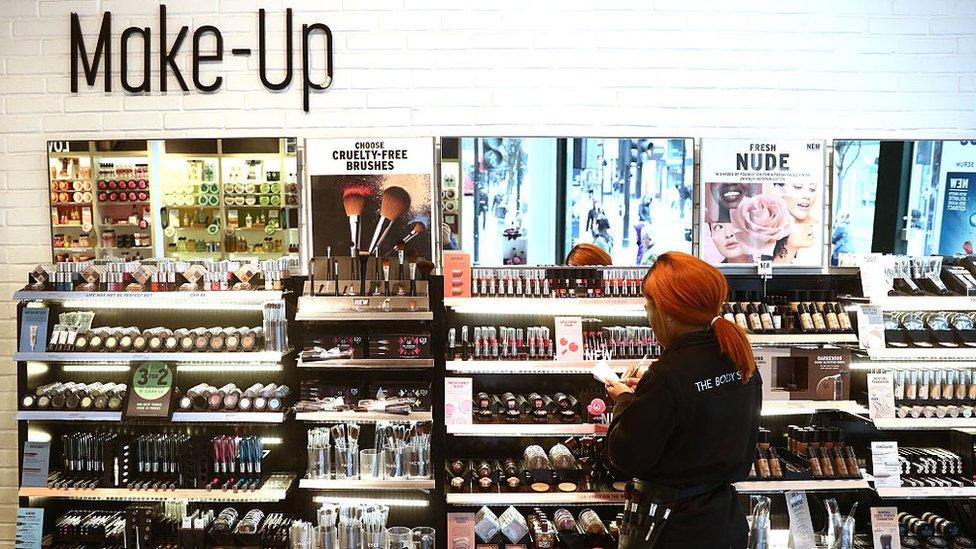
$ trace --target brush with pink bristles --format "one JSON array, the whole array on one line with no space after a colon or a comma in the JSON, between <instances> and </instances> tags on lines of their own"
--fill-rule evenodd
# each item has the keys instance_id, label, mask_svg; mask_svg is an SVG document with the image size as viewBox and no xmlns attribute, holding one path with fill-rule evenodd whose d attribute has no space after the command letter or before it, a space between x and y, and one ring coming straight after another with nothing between
<instances>
[{"instance_id":1,"label":"brush with pink bristles","mask_svg":"<svg viewBox=\"0 0 976 549\"><path fill-rule=\"evenodd\" d=\"M410 195L402 187L396 186L391 186L384 190L381 197L380 218L377 223L370 245L367 251L371 254L375 253L379 248L383 241L387 236L393 224L393 221L402 215L410 208L411 202Z\"/></svg>"}]
</instances>

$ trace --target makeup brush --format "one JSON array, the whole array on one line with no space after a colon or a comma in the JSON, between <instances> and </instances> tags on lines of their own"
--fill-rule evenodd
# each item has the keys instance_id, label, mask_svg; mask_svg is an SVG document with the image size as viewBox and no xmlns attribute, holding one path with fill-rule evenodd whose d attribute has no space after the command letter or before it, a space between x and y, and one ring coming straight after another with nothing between
<instances>
[{"instance_id":1,"label":"makeup brush","mask_svg":"<svg viewBox=\"0 0 976 549\"><path fill-rule=\"evenodd\" d=\"M406 253L408 264L408 268L410 276L410 287L409 296L416 296L417 291L416 284L416 263L419 253L413 249L409 249Z\"/></svg>"},{"instance_id":2,"label":"makeup brush","mask_svg":"<svg viewBox=\"0 0 976 549\"><path fill-rule=\"evenodd\" d=\"M380 216L369 247L368 251L372 253L377 250L388 234L394 220L398 218L410 208L411 202L409 194L402 187L396 186L391 186L384 190L381 197Z\"/></svg>"},{"instance_id":3,"label":"makeup brush","mask_svg":"<svg viewBox=\"0 0 976 549\"><path fill-rule=\"evenodd\" d=\"M362 251L358 253L359 267L360 289L359 295L364 296L366 295L366 274L367 266L370 255L368 252Z\"/></svg>"},{"instance_id":4,"label":"makeup brush","mask_svg":"<svg viewBox=\"0 0 976 549\"><path fill-rule=\"evenodd\" d=\"M384 284L384 295L390 296L390 258L382 258L382 268Z\"/></svg>"},{"instance_id":5,"label":"makeup brush","mask_svg":"<svg viewBox=\"0 0 976 549\"><path fill-rule=\"evenodd\" d=\"M358 251L361 239L361 227L360 220L366 201L368 194L368 190L360 187L349 187L343 191L343 206L349 221L351 241L350 255L355 257Z\"/></svg>"},{"instance_id":6,"label":"makeup brush","mask_svg":"<svg viewBox=\"0 0 976 549\"><path fill-rule=\"evenodd\" d=\"M427 229L426 225L422 222L418 221L414 221L411 230L401 241L402 244L406 244L408 243L421 234Z\"/></svg>"}]
</instances>

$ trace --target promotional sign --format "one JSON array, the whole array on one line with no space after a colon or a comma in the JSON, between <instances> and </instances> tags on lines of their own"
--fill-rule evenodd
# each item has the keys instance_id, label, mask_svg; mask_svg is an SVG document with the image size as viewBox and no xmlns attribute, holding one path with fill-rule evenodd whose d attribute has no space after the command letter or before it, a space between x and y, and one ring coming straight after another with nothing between
<instances>
[{"instance_id":1,"label":"promotional sign","mask_svg":"<svg viewBox=\"0 0 976 549\"><path fill-rule=\"evenodd\" d=\"M824 259L823 249L826 218L824 214L825 181L824 176L825 155L823 141L727 139L703 139L701 147L701 252L703 259L715 265L734 264L758 265L763 260L772 261L773 267L786 266L822 267Z\"/></svg>"},{"instance_id":2,"label":"promotional sign","mask_svg":"<svg viewBox=\"0 0 976 549\"><path fill-rule=\"evenodd\" d=\"M394 256L400 247L405 248L407 255L415 255L430 260L433 256L433 243L440 228L431 226L432 216L434 156L434 138L344 139L310 139L307 143L308 170L310 177L310 207L313 251L314 256L354 256L364 252L382 257Z\"/></svg>"},{"instance_id":3,"label":"promotional sign","mask_svg":"<svg viewBox=\"0 0 976 549\"><path fill-rule=\"evenodd\" d=\"M22 310L21 317L21 329L18 352L44 352L47 347L47 342L49 309L45 307L26 307Z\"/></svg>"},{"instance_id":4,"label":"promotional sign","mask_svg":"<svg viewBox=\"0 0 976 549\"><path fill-rule=\"evenodd\" d=\"M871 527L874 549L901 549L898 516L898 511L897 507L871 507Z\"/></svg>"},{"instance_id":5,"label":"promotional sign","mask_svg":"<svg viewBox=\"0 0 976 549\"><path fill-rule=\"evenodd\" d=\"M886 373L868 374L867 379L869 402L869 414L872 419L891 419L895 417L894 391L893 382L893 376L891 372Z\"/></svg>"},{"instance_id":6,"label":"promotional sign","mask_svg":"<svg viewBox=\"0 0 976 549\"><path fill-rule=\"evenodd\" d=\"M30 441L26 441L24 445L21 478L21 486L46 487L49 474L50 452L50 442Z\"/></svg>"},{"instance_id":7,"label":"promotional sign","mask_svg":"<svg viewBox=\"0 0 976 549\"><path fill-rule=\"evenodd\" d=\"M471 257L469 253L453 251L442 251L443 270L445 279L444 286L444 294L445 298L457 297L471 297Z\"/></svg>"},{"instance_id":8,"label":"promotional sign","mask_svg":"<svg viewBox=\"0 0 976 549\"><path fill-rule=\"evenodd\" d=\"M872 441L871 443L873 474L875 488L882 487L901 487L900 473L901 471L898 453L898 443L895 441Z\"/></svg>"},{"instance_id":9,"label":"promotional sign","mask_svg":"<svg viewBox=\"0 0 976 549\"><path fill-rule=\"evenodd\" d=\"M17 511L15 549L39 549L42 547L43 527L43 520L44 512L43 508L28 508L20 507Z\"/></svg>"},{"instance_id":10,"label":"promotional sign","mask_svg":"<svg viewBox=\"0 0 976 549\"><path fill-rule=\"evenodd\" d=\"M132 386L133 390L128 393L128 403L126 407L125 417L158 418L166 418L170 416L174 382L174 372L167 364L160 362L146 362L139 365L133 373Z\"/></svg>"},{"instance_id":11,"label":"promotional sign","mask_svg":"<svg viewBox=\"0 0 976 549\"><path fill-rule=\"evenodd\" d=\"M969 254L973 253L974 232L976 232L976 173L968 172L952 171L947 173L943 198L940 235L939 240L939 254L950 256L962 253Z\"/></svg>"},{"instance_id":12,"label":"promotional sign","mask_svg":"<svg viewBox=\"0 0 976 549\"><path fill-rule=\"evenodd\" d=\"M448 513L447 518L447 549L469 549L474 542L475 534L475 524L476 518L474 513Z\"/></svg>"},{"instance_id":13,"label":"promotional sign","mask_svg":"<svg viewBox=\"0 0 976 549\"><path fill-rule=\"evenodd\" d=\"M555 360L560 361L580 361L584 360L583 351L582 322L581 317L555 317Z\"/></svg>"},{"instance_id":14,"label":"promotional sign","mask_svg":"<svg viewBox=\"0 0 976 549\"><path fill-rule=\"evenodd\" d=\"M801 491L786 491L785 496L789 518L790 535L792 542L790 546L796 549L816 549L817 545L809 507L805 493Z\"/></svg>"},{"instance_id":15,"label":"promotional sign","mask_svg":"<svg viewBox=\"0 0 976 549\"><path fill-rule=\"evenodd\" d=\"M857 310L858 334L859 345L864 349L879 349L885 347L884 323L883 312L881 306L869 305L860 305Z\"/></svg>"},{"instance_id":16,"label":"promotional sign","mask_svg":"<svg viewBox=\"0 0 976 549\"><path fill-rule=\"evenodd\" d=\"M473 378L450 377L445 379L445 420L447 424L472 424L473 395Z\"/></svg>"}]
</instances>

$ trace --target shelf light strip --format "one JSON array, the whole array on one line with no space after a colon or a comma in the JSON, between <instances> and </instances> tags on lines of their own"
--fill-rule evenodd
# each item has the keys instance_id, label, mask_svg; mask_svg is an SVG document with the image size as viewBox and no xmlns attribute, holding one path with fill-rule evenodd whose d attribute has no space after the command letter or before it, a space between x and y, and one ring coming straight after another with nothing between
<instances>
[{"instance_id":1,"label":"shelf light strip","mask_svg":"<svg viewBox=\"0 0 976 549\"><path fill-rule=\"evenodd\" d=\"M66 300L61 304L65 308L86 308L95 309L102 308L125 309L180 309L195 305L190 301L155 301L115 299L109 300L93 300ZM208 303L206 306L208 310L235 311L260 311L263 307L263 303Z\"/></svg>"},{"instance_id":2,"label":"shelf light strip","mask_svg":"<svg viewBox=\"0 0 976 549\"><path fill-rule=\"evenodd\" d=\"M177 371L186 372L277 372L283 370L283 366L277 363L261 364L177 364Z\"/></svg>"},{"instance_id":3,"label":"shelf light strip","mask_svg":"<svg viewBox=\"0 0 976 549\"><path fill-rule=\"evenodd\" d=\"M392 507L417 507L424 508L429 507L429 501L425 499L393 498L344 497L316 496L312 498L315 503L332 503L340 505L356 505L362 503L366 503L380 505L386 505Z\"/></svg>"},{"instance_id":4,"label":"shelf light strip","mask_svg":"<svg viewBox=\"0 0 976 549\"><path fill-rule=\"evenodd\" d=\"M90 372L94 373L103 372L127 372L130 370L130 366L126 364L70 364L62 365L62 371L67 372Z\"/></svg>"}]
</instances>

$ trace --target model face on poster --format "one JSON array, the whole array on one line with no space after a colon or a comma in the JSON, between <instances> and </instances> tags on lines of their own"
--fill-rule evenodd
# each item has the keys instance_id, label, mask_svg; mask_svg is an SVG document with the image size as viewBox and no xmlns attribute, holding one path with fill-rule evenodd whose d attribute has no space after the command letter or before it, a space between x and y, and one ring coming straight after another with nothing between
<instances>
[{"instance_id":1,"label":"model face on poster","mask_svg":"<svg viewBox=\"0 0 976 549\"><path fill-rule=\"evenodd\" d=\"M709 226L712 240L716 248L724 258L723 262L728 263L748 263L752 262L752 257L742 249L736 237L737 230L729 223L711 223Z\"/></svg>"},{"instance_id":2,"label":"model face on poster","mask_svg":"<svg viewBox=\"0 0 976 549\"><path fill-rule=\"evenodd\" d=\"M773 191L781 194L789 212L793 216L796 221L801 222L810 218L817 203L817 197L819 190L817 181L795 181L793 182L779 182L773 184Z\"/></svg>"},{"instance_id":3,"label":"model face on poster","mask_svg":"<svg viewBox=\"0 0 976 549\"><path fill-rule=\"evenodd\" d=\"M815 224L813 219L808 218L805 221L794 220L790 234L778 243L773 263L791 263L796 257L799 250L813 246L815 242Z\"/></svg>"},{"instance_id":4,"label":"model face on poster","mask_svg":"<svg viewBox=\"0 0 976 549\"><path fill-rule=\"evenodd\" d=\"M721 221L728 221L730 211L736 209L743 199L748 196L753 196L755 189L751 189L752 185L748 185L739 183L725 183L721 184L712 185L710 190L715 204L718 208L716 220Z\"/></svg>"}]
</instances>

